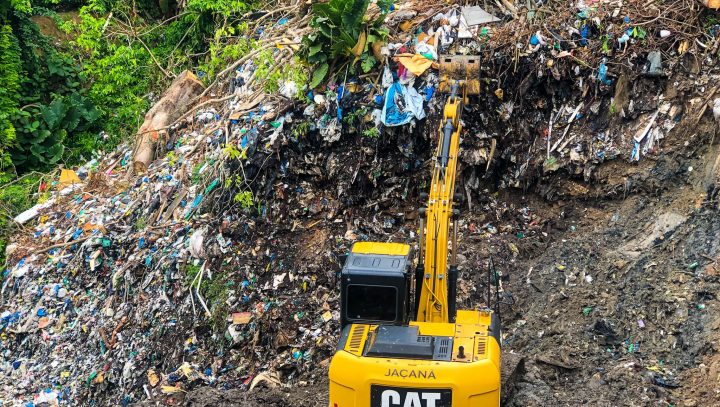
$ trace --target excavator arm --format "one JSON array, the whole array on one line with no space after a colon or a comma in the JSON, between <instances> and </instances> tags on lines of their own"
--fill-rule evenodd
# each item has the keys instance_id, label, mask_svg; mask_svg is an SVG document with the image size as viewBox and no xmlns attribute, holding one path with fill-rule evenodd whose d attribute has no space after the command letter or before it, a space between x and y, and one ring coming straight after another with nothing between
<instances>
[{"instance_id":1,"label":"excavator arm","mask_svg":"<svg viewBox=\"0 0 720 407\"><path fill-rule=\"evenodd\" d=\"M457 229L455 223L457 213L453 209L453 204L460 139L461 125L460 117L465 96L459 94L461 85L455 84L444 108L443 120L440 127L440 135L427 205L421 212L425 215L420 224L420 254L418 268L416 275L417 305L416 320L420 322L455 322L455 302L457 271L456 254ZM448 266L448 242L453 243L449 267ZM452 223L452 236L450 229Z\"/></svg>"}]
</instances>

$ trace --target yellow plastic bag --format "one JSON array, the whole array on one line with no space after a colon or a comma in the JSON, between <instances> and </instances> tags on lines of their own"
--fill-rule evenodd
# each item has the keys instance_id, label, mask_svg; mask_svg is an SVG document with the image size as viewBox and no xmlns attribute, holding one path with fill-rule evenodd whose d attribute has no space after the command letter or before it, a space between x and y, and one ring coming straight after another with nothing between
<instances>
[{"instance_id":1,"label":"yellow plastic bag","mask_svg":"<svg viewBox=\"0 0 720 407\"><path fill-rule=\"evenodd\" d=\"M81 181L75 172L76 171L65 169L61 170L60 178L57 185L57 189L61 190L69 186L77 183L81 183Z\"/></svg>"}]
</instances>

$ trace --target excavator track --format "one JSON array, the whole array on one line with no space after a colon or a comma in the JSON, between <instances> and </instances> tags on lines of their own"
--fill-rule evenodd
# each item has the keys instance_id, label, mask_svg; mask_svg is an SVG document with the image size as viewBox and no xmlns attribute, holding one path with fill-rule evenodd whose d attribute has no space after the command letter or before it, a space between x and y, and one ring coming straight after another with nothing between
<instances>
[{"instance_id":1,"label":"excavator track","mask_svg":"<svg viewBox=\"0 0 720 407\"><path fill-rule=\"evenodd\" d=\"M524 372L524 358L520 355L513 353L503 352L501 357L502 362L501 369L501 405L506 406L512 399L514 395L517 380Z\"/></svg>"}]
</instances>

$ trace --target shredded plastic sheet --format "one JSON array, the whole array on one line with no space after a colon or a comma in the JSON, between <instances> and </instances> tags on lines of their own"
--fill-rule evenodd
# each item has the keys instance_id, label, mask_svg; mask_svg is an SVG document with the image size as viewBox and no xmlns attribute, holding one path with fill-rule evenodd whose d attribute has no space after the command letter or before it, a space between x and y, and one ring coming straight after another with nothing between
<instances>
[{"instance_id":1,"label":"shredded plastic sheet","mask_svg":"<svg viewBox=\"0 0 720 407\"><path fill-rule=\"evenodd\" d=\"M423 109L423 97L412 87L408 87L396 82L387 89L381 117L382 123L386 126L400 126L408 123L414 119L418 120L423 119L426 115Z\"/></svg>"}]
</instances>

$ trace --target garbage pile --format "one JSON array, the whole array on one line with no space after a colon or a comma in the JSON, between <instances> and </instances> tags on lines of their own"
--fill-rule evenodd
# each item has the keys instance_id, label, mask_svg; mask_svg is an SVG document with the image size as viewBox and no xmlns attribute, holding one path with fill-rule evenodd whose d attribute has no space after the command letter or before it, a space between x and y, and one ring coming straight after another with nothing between
<instances>
[{"instance_id":1,"label":"garbage pile","mask_svg":"<svg viewBox=\"0 0 720 407\"><path fill-rule=\"evenodd\" d=\"M224 153L214 119L177 139L171 153L152 164L146 173L129 182L124 175L133 151L127 147L81 168L60 179L50 200L33 208L17 218L32 226L7 252L14 265L6 272L2 292L4 306L2 311L4 390L9 400L54 404L107 399L126 404L146 398L180 399L188 385L200 383L234 387L250 386L260 370L303 370L308 361L321 362L334 346L331 334L337 330L336 294L316 281L323 275L305 276L284 252L290 242L282 242L266 227L268 216L240 216L223 206L223 189L237 177L222 165ZM305 260L323 265L324 253L309 253ZM246 212L264 212L267 208L254 208L251 197ZM237 198L227 205L246 205ZM279 232L297 227L289 223ZM222 343L217 351L212 344Z\"/></svg>"},{"instance_id":2,"label":"garbage pile","mask_svg":"<svg viewBox=\"0 0 720 407\"><path fill-rule=\"evenodd\" d=\"M711 83L700 71L699 43L717 48L716 26L701 33L700 10L682 18L671 3L653 20L635 2L581 1L571 6L502 2L489 9L408 2L398 4L385 20L390 36L374 57L385 63L370 75L338 75L322 88L310 89L288 78L276 95L267 95L252 74L258 68L251 56L232 67L220 103L195 109L168 129L152 164L129 177L135 150L126 145L79 168L65 170L54 185L48 185L49 198L15 218L24 228L7 250L8 266L3 272L0 317L0 368L4 402L56 405L129 403L151 400L174 405L181 403L187 391L202 384L225 389L278 385L314 379L330 361L339 327L337 277L343 255L354 241L374 238L415 243L416 197L425 189L444 92L440 87L439 59L445 54L481 56L481 96L464 114L463 179L469 205L489 215L462 225L462 238L471 241L505 232L520 237L539 235L543 220L528 208L509 208L483 192L488 174L497 174L501 187L526 187L546 175L564 171L591 183L595 167L611 159L640 160L661 151L661 140L682 120L686 107L675 90L665 88L691 60L698 64L694 85L678 84L685 96ZM301 35L308 20L304 17L270 23ZM508 262L518 255L517 245L500 241ZM284 62L295 49L277 46L273 51ZM461 286L462 301L477 293L474 287Z\"/></svg>"},{"instance_id":3,"label":"garbage pile","mask_svg":"<svg viewBox=\"0 0 720 407\"><path fill-rule=\"evenodd\" d=\"M386 61L374 91L362 100L362 106L376 105L364 118L371 126L392 134L397 126L410 125L428 116L429 129L435 127L447 89L441 92L443 55L465 55L481 65L479 96L463 115L469 133L463 141L463 160L470 189L477 190L479 179L490 173L502 177L501 186L526 188L559 171L587 182L594 181L594 171L601 163L618 158L628 161L641 161L645 156L656 157L662 153L662 140L687 113L687 108L705 104L708 100L693 99L688 107L685 102L694 92L705 93L713 80L703 66L718 49L718 27L702 21L713 22L709 11L695 7L692 12L679 2L665 2L648 7L641 2L581 1L566 4L497 2L486 10L478 6L451 7L422 2L405 2L389 14L386 22L390 35L385 46L373 50L377 59ZM342 81L336 85L345 91L315 102L326 106L320 130L332 131L358 98ZM322 124L325 119L337 123L324 130Z\"/></svg>"}]
</instances>

